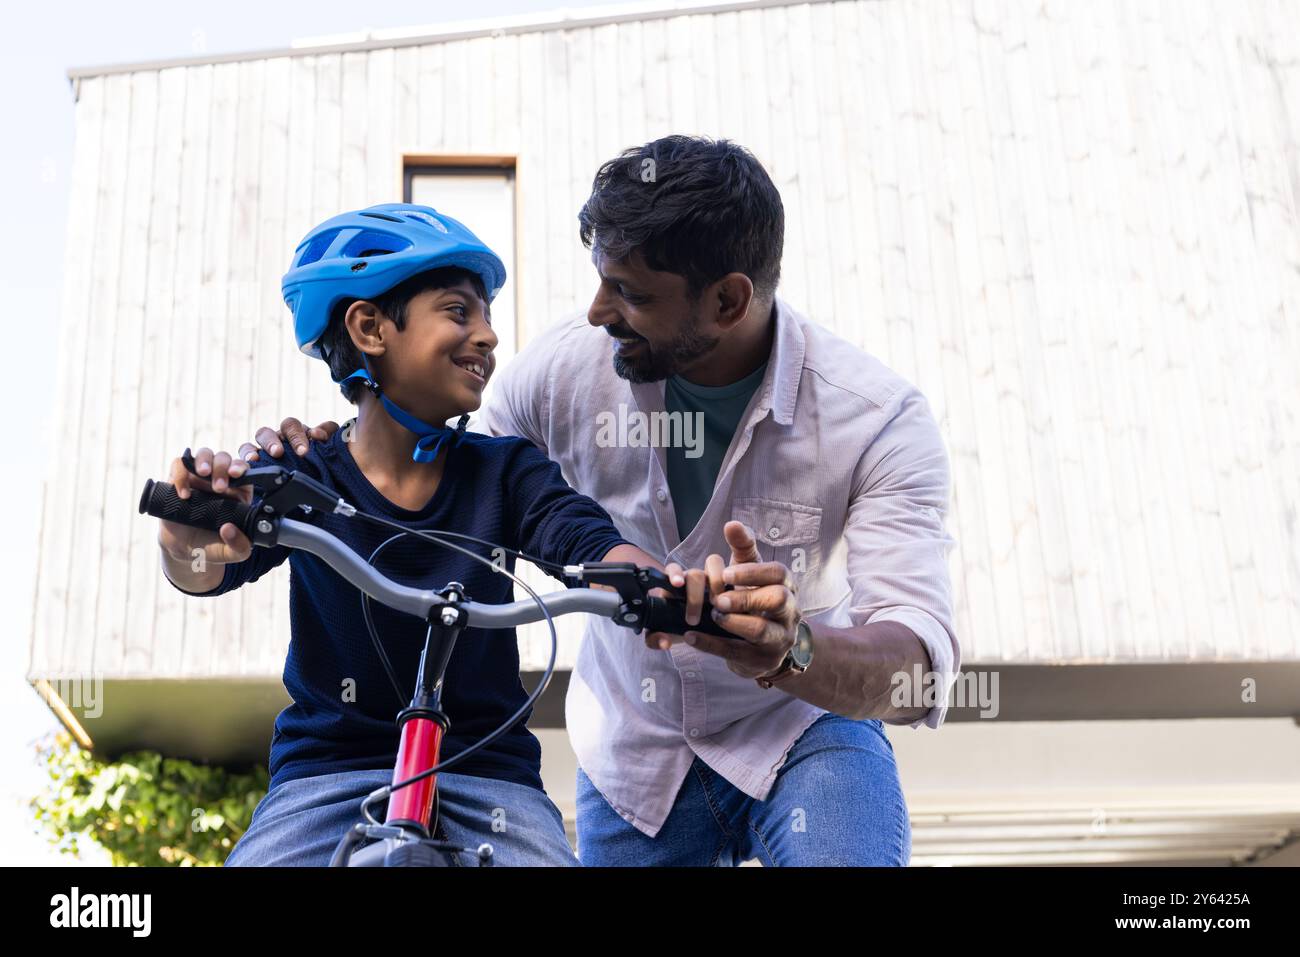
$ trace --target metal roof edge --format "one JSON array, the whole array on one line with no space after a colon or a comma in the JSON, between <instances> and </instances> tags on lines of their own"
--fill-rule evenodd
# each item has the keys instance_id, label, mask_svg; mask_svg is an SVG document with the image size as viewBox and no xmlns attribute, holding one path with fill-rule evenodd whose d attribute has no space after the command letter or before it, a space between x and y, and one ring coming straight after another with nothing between
<instances>
[{"instance_id":1,"label":"metal roof edge","mask_svg":"<svg viewBox=\"0 0 1300 957\"><path fill-rule=\"evenodd\" d=\"M831 2L835 0L679 0L671 3L654 0L648 2L584 8L581 12L568 8L532 14L522 14L489 19L454 21L445 24L375 30L355 34L359 39L344 40L333 37L310 38L292 42L289 47L70 68L66 75L75 88L81 79L118 74L279 58L367 51L423 45L448 41L592 27L619 23L787 6L810 5Z\"/></svg>"}]
</instances>

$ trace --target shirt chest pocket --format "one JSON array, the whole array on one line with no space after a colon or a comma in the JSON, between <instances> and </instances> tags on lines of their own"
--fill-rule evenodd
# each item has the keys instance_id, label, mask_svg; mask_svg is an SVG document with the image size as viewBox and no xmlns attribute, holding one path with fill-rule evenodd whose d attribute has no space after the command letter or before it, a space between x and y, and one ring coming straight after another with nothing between
<instances>
[{"instance_id":1,"label":"shirt chest pocket","mask_svg":"<svg viewBox=\"0 0 1300 957\"><path fill-rule=\"evenodd\" d=\"M791 571L796 583L805 575L817 569L821 561L821 532L822 508L759 498L744 498L733 501L732 518L745 524L754 532L762 561L776 561L785 564Z\"/></svg>"}]
</instances>

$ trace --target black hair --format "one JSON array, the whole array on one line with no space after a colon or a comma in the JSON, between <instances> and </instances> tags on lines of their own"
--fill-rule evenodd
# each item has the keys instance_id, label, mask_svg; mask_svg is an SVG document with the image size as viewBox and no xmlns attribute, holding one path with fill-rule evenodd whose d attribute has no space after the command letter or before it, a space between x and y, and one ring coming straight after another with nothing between
<instances>
[{"instance_id":1,"label":"black hair","mask_svg":"<svg viewBox=\"0 0 1300 957\"><path fill-rule=\"evenodd\" d=\"M405 328L407 307L412 299L426 291L447 288L468 279L486 307L488 298L482 279L477 273L459 267L449 266L426 271L409 278L383 293L367 299L401 331ZM341 301L334 309L326 330L319 343L322 354L329 366L332 379L338 382L363 366L362 355L353 342L344 321L347 310L359 299ZM341 383L342 392L349 402L357 405L365 385L356 379Z\"/></svg>"},{"instance_id":2,"label":"black hair","mask_svg":"<svg viewBox=\"0 0 1300 957\"><path fill-rule=\"evenodd\" d=\"M582 242L618 262L637 250L650 268L684 276L692 297L729 272L742 272L752 280L757 298L770 299L779 281L784 231L784 213L780 195L766 171L752 153L731 141L673 134L627 150L601 166L594 179L592 192L578 216Z\"/></svg>"}]
</instances>

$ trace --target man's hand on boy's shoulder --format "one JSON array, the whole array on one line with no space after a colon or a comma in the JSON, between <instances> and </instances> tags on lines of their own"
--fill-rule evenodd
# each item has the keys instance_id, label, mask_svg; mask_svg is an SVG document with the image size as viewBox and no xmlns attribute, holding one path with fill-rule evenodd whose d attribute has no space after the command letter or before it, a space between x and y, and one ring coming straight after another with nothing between
<instances>
[{"instance_id":1,"label":"man's hand on boy's shoulder","mask_svg":"<svg viewBox=\"0 0 1300 957\"><path fill-rule=\"evenodd\" d=\"M278 431L270 426L258 428L255 437L256 444L247 441L239 447L238 453L240 458L247 462L258 461L261 457L260 451L264 450L273 458L282 458L286 442L299 455L306 454L309 441L327 441L340 427L336 421L326 421L312 428L306 427L304 423L293 417L287 417L282 422Z\"/></svg>"}]
</instances>

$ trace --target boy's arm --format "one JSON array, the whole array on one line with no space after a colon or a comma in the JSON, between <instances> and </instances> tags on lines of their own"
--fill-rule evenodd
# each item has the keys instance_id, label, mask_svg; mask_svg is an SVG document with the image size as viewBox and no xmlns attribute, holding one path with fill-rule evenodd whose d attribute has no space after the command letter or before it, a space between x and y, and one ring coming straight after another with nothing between
<instances>
[{"instance_id":1,"label":"boy's arm","mask_svg":"<svg viewBox=\"0 0 1300 957\"><path fill-rule=\"evenodd\" d=\"M562 477L559 466L525 441L514 444L512 457L505 474L509 520L516 531L518 547L526 553L560 565L605 560L624 560L659 566L659 562L625 539L614 525L609 515L597 502L573 489Z\"/></svg>"}]
</instances>

